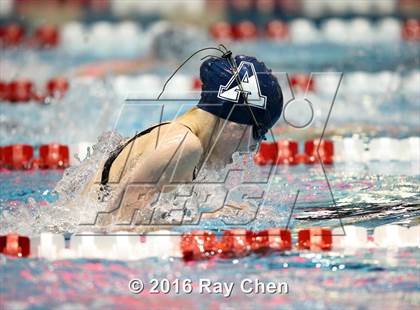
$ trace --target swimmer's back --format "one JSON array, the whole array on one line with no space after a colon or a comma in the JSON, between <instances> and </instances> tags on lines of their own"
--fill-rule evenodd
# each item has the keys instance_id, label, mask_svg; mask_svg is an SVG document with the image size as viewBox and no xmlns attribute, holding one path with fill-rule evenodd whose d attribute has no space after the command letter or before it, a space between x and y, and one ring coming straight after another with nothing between
<instances>
[{"instance_id":1,"label":"swimmer's back","mask_svg":"<svg viewBox=\"0 0 420 310\"><path fill-rule=\"evenodd\" d=\"M118 187L119 183L129 175L133 182L153 183L158 181L163 182L168 178L172 178L172 182L186 182L191 181L194 170L199 161L203 151L200 141L191 131L188 127L179 123L173 122L166 124L162 124L146 134L137 138L126 146L116 158L113 162L109 172L108 184L111 188ZM101 182L102 172L106 158L101 164L95 177L87 187L85 192L89 191L94 186L99 186Z\"/></svg>"}]
</instances>

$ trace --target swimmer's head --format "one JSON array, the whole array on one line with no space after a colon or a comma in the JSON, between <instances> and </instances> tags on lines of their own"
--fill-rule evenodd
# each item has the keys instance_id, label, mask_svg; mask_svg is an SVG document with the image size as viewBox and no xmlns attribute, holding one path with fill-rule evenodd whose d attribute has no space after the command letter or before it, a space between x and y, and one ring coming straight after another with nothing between
<instances>
[{"instance_id":1,"label":"swimmer's head","mask_svg":"<svg viewBox=\"0 0 420 310\"><path fill-rule=\"evenodd\" d=\"M236 75L228 60L224 58L220 58L212 57L202 63L200 70L200 77L203 84L202 89L201 98L197 106L201 109L221 118L234 123L248 126L252 126L253 136L255 140L260 140L264 138L266 133L277 121L281 115L283 104L283 98L281 89L276 78L266 66L263 62L258 61L255 57L241 55L234 58L238 71ZM247 99L246 102L241 94L241 87ZM241 86L237 85L239 79Z\"/></svg>"}]
</instances>

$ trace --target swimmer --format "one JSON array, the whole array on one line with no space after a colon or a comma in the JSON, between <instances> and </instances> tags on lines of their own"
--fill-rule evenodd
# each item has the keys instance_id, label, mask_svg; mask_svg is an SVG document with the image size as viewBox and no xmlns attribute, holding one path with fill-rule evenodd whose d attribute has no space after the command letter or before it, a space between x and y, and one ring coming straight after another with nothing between
<instances>
[{"instance_id":1,"label":"swimmer","mask_svg":"<svg viewBox=\"0 0 420 310\"><path fill-rule=\"evenodd\" d=\"M211 57L204 61L200 68L200 76L202 83L201 98L196 106L171 122L158 124L136 135L116 148L101 165L95 176L85 188L84 193L108 203L113 213L113 222L130 223L136 210L147 208L156 193L174 190L167 185L191 182L196 178L205 162L208 169L219 169L232 162L233 152L255 151L267 132L278 120L282 112L283 98L278 81L265 64L252 57L242 55L234 57L230 55L222 57Z\"/></svg>"},{"instance_id":2,"label":"swimmer","mask_svg":"<svg viewBox=\"0 0 420 310\"><path fill-rule=\"evenodd\" d=\"M157 23L148 31L151 38L151 48L147 55L133 59L126 59L106 60L83 65L75 70L77 76L86 76L100 78L110 74L116 75L123 74L132 74L141 71L149 70L161 65L168 66L175 65L179 59L185 59L188 55L189 51L193 50L209 41L205 33L187 25L180 25L171 23L166 21Z\"/></svg>"}]
</instances>

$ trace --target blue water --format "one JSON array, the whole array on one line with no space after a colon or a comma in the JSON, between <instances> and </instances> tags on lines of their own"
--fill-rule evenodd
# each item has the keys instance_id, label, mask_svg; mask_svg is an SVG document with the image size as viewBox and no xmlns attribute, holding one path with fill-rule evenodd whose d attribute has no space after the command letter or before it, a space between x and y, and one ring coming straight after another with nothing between
<instances>
[{"instance_id":1,"label":"blue water","mask_svg":"<svg viewBox=\"0 0 420 310\"><path fill-rule=\"evenodd\" d=\"M420 250L407 248L398 250L372 249L360 251L354 254L320 253L296 253L263 257L253 256L237 260L222 260L187 264L177 259L150 259L134 262L95 260L65 260L52 262L36 259L12 259L0 255L0 304L9 309L116 309L140 308L179 309L414 309L420 307ZM338 208L333 205L324 175L319 166L278 167L272 182L275 189L262 209L260 217L245 226L253 230L286 225L297 190L301 192L289 225L293 229L312 226L338 227L338 216L346 224L359 225L371 230L378 226L391 223L411 226L419 223L420 209L420 175L418 163L392 161L361 164L338 164L327 168L327 173ZM48 105L30 104L17 106L3 103L0 121L0 137L3 144L22 142L34 144L53 142L72 143L82 141L94 141L103 131L115 128L126 136L154 122L157 113L143 108L133 113L115 93L112 86L116 79L111 76L102 80L73 82L66 97ZM260 55L277 71L335 71L349 73L356 70L376 71L389 70L404 76L419 68L419 50L417 45L405 44L392 46L352 47L316 45L312 46L290 46L259 42L258 47L254 44L234 46L234 50ZM419 93L407 94L400 87L379 96L366 94L355 89L354 97L339 93L328 129L330 135L352 135L355 131L365 137L388 136L399 138L419 135ZM35 235L54 226L60 232L77 230L77 225L71 222L63 225L59 207L53 207L60 197L52 190L62 176L62 171L2 172L0 174L0 234L13 231L28 235ZM235 282L236 289L230 298L206 294L152 294L147 290L139 295L129 294L128 283L131 278L139 278L147 281L155 277L181 280L189 278L195 283L201 278ZM53 52L40 52L8 51L1 57L18 70L32 66L34 70L26 70L25 75L32 74L41 81L53 75L72 72L70 68L96 58L91 55L80 57ZM288 282L290 292L286 295L255 294L249 295L241 294L238 289L239 282L246 277L263 281ZM284 121L278 127L277 136L302 140L319 136L329 104L325 98L318 97L321 117L304 132L284 127ZM224 229L223 222L202 221L198 226L175 228L182 231L194 228ZM183 73L196 75L196 66L190 65ZM162 66L152 70L165 76L169 71ZM254 172L263 173L267 167L253 167ZM121 110L125 122L115 122ZM172 110L165 117L171 118L176 113Z\"/></svg>"}]
</instances>

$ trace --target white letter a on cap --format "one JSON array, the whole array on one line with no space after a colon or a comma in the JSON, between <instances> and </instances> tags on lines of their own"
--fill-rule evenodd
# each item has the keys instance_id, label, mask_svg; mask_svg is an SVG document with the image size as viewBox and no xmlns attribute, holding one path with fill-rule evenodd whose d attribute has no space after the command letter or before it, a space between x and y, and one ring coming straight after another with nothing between
<instances>
[{"instance_id":1,"label":"white letter a on cap","mask_svg":"<svg viewBox=\"0 0 420 310\"><path fill-rule=\"evenodd\" d=\"M249 62L242 61L239 65L237 74L233 75L226 85L221 85L218 94L218 98L227 100L238 103L239 101L240 88L237 84L236 78L243 68L246 69L242 77L239 75L242 87L247 97L248 104L260 108L265 109L266 105L266 96L261 94L258 78L253 64Z\"/></svg>"}]
</instances>

